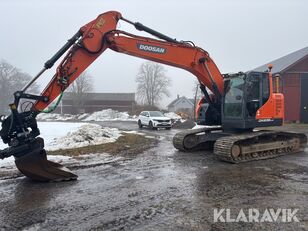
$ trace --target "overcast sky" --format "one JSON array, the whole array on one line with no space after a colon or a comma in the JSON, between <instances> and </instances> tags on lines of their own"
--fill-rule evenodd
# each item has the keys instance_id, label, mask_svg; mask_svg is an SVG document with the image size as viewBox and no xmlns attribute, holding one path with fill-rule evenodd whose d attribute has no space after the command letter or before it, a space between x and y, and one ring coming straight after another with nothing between
<instances>
[{"instance_id":1,"label":"overcast sky","mask_svg":"<svg viewBox=\"0 0 308 231\"><path fill-rule=\"evenodd\" d=\"M229 72L246 71L252 69L289 53L308 46L308 32L307 28L308 16L308 1L304 0L191 0L155 0L151 1L143 0L58 0L0 0L0 20L1 24L0 47L0 59L4 59L31 75L35 75L43 66L43 65L81 26L94 19L101 13L111 10L120 11L125 18L142 23L147 26L179 40L191 40L198 46L208 51L223 74ZM117 53L109 50L102 54L88 70L95 80L95 92L135 92L136 88L135 78L139 67L145 60ZM175 98L177 94L192 97L195 77L191 74L183 70L165 66L167 70L167 75L172 79L171 98L164 100L163 104L167 104ZM141 33L122 21L118 28L135 34ZM54 73L54 69L44 75L42 86Z\"/></svg>"}]
</instances>

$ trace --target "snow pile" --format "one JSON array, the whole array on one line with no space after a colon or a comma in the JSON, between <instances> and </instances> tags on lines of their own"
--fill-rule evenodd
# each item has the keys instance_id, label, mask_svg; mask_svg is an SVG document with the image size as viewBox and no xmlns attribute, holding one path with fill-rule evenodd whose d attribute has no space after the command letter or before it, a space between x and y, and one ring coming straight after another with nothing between
<instances>
[{"instance_id":1,"label":"snow pile","mask_svg":"<svg viewBox=\"0 0 308 231\"><path fill-rule=\"evenodd\" d=\"M0 160L0 169L3 168L10 169L15 167L15 160L13 156L6 158L2 160Z\"/></svg>"},{"instance_id":2,"label":"snow pile","mask_svg":"<svg viewBox=\"0 0 308 231\"><path fill-rule=\"evenodd\" d=\"M82 125L85 125L85 123L77 123L59 122L38 122L38 126L40 130L41 135L40 136L44 138L45 146L48 150L49 143L54 140L55 137L61 137L65 135L69 132L73 132L78 130ZM4 149L8 147L8 145L3 143L1 139L0 140L0 149Z\"/></svg>"},{"instance_id":3,"label":"snow pile","mask_svg":"<svg viewBox=\"0 0 308 231\"><path fill-rule=\"evenodd\" d=\"M122 121L132 120L136 120L137 119L133 116L132 118L127 112L119 112L115 110L110 109L106 109L101 111L95 112L88 116L87 118L83 119L83 121L113 121L117 120Z\"/></svg>"},{"instance_id":4,"label":"snow pile","mask_svg":"<svg viewBox=\"0 0 308 231\"><path fill-rule=\"evenodd\" d=\"M119 136L120 138L121 133L118 129L114 128L103 128L99 125L93 124L84 124L75 131L67 133L66 135L61 137L55 138L50 142L46 146L46 150L51 150L66 149L82 147L92 145L96 145L116 141Z\"/></svg>"},{"instance_id":5,"label":"snow pile","mask_svg":"<svg viewBox=\"0 0 308 231\"><path fill-rule=\"evenodd\" d=\"M76 115L76 119L79 121L80 121L88 117L90 114L86 113L78 115Z\"/></svg>"},{"instance_id":6,"label":"snow pile","mask_svg":"<svg viewBox=\"0 0 308 231\"><path fill-rule=\"evenodd\" d=\"M217 125L210 126L206 125L198 125L196 122L195 125L192 129L207 128L221 128L221 126Z\"/></svg>"},{"instance_id":7,"label":"snow pile","mask_svg":"<svg viewBox=\"0 0 308 231\"><path fill-rule=\"evenodd\" d=\"M38 125L40 129L41 133L41 137L43 137L45 142L45 149L48 150L66 149L82 147L90 145L96 145L104 143L113 142L117 140L117 138L121 136L121 131L116 128L101 127L100 125L84 123L78 123L56 122L39 122ZM8 145L3 143L0 139L0 149L4 149L8 147Z\"/></svg>"},{"instance_id":8,"label":"snow pile","mask_svg":"<svg viewBox=\"0 0 308 231\"><path fill-rule=\"evenodd\" d=\"M59 122L38 122L38 126L40 130L41 134L41 137L43 137L45 142L45 148L47 148L48 150L49 145L54 139L58 137L62 137L66 135L70 132L74 132L78 130L81 126L85 125L85 123L77 123Z\"/></svg>"},{"instance_id":9,"label":"snow pile","mask_svg":"<svg viewBox=\"0 0 308 231\"><path fill-rule=\"evenodd\" d=\"M116 121L114 120L123 121L135 121L137 120L137 116L131 116L126 112L119 112L115 110L109 109L104 109L106 110L99 111L92 113L87 113L75 115L67 114L47 113L42 113L37 116L38 121Z\"/></svg>"},{"instance_id":10,"label":"snow pile","mask_svg":"<svg viewBox=\"0 0 308 231\"><path fill-rule=\"evenodd\" d=\"M179 115L173 112L168 112L163 114L165 115L165 116L169 118L171 118L171 120L174 126L176 124L179 125L177 124L182 124L187 121L185 120L187 119L184 119Z\"/></svg>"},{"instance_id":11,"label":"snow pile","mask_svg":"<svg viewBox=\"0 0 308 231\"><path fill-rule=\"evenodd\" d=\"M181 116L180 116L173 112L167 112L169 113L164 113L165 116L174 120L181 120L182 119Z\"/></svg>"},{"instance_id":12,"label":"snow pile","mask_svg":"<svg viewBox=\"0 0 308 231\"><path fill-rule=\"evenodd\" d=\"M76 115L66 114L49 113L42 113L37 116L37 120L42 121L62 121L75 120L77 116Z\"/></svg>"},{"instance_id":13,"label":"snow pile","mask_svg":"<svg viewBox=\"0 0 308 231\"><path fill-rule=\"evenodd\" d=\"M53 122L39 122L38 126L40 127L41 135L45 141L45 150L53 150L74 148L87 146L90 145L94 145L116 141L117 138L121 136L121 132L117 129L107 128L103 128L99 125L84 123ZM14 170L15 168L14 157L11 157L0 160L0 170L1 172ZM55 162L62 163L74 163L78 164L80 160L77 160L71 157L58 155L56 156L52 155L48 155L48 159ZM106 159L105 156L110 156L107 154L100 154L94 155L93 161L90 157L93 155L91 154L87 158L81 157L86 159L84 162L87 164L97 161L110 161L110 157ZM3 149L7 147L7 145L2 143L0 139L0 149Z\"/></svg>"}]
</instances>

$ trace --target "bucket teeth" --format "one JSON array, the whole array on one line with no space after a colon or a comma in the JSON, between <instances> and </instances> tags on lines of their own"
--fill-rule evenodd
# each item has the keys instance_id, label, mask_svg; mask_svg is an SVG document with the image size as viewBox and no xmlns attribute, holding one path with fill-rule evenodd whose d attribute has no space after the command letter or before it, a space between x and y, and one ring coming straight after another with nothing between
<instances>
[{"instance_id":1,"label":"bucket teeth","mask_svg":"<svg viewBox=\"0 0 308 231\"><path fill-rule=\"evenodd\" d=\"M15 163L19 171L28 177L36 181L47 182L53 182L64 181L75 180L79 177L74 174L68 169L60 164L47 160L46 151L43 149L36 149L22 156L15 159Z\"/></svg>"}]
</instances>

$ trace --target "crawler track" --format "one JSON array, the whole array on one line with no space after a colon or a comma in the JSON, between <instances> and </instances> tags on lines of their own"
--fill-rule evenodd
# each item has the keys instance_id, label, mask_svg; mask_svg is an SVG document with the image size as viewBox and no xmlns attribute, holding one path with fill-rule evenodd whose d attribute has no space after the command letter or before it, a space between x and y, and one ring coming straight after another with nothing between
<instances>
[{"instance_id":1,"label":"crawler track","mask_svg":"<svg viewBox=\"0 0 308 231\"><path fill-rule=\"evenodd\" d=\"M209 128L190 129L177 133L173 138L173 144L175 148L181 151L190 151L204 149L208 149L208 143L210 142L209 138L213 136L213 131L217 131L222 129L219 127L207 127ZM212 142L216 140L211 140Z\"/></svg>"},{"instance_id":2,"label":"crawler track","mask_svg":"<svg viewBox=\"0 0 308 231\"><path fill-rule=\"evenodd\" d=\"M256 160L266 159L302 151L305 149L307 142L307 138L305 134L297 133L286 132L270 131L258 131L250 133L247 134L235 135L221 138L216 141L214 147L214 154L221 160L233 163L238 163Z\"/></svg>"},{"instance_id":3,"label":"crawler track","mask_svg":"<svg viewBox=\"0 0 308 231\"><path fill-rule=\"evenodd\" d=\"M214 154L221 160L233 163L238 163L256 160L266 159L302 151L304 150L307 144L307 136L302 133L298 133L275 131L259 131L236 134L222 132L220 127L210 127L208 128L192 129L178 133L173 137L173 143L174 147L181 151L188 151L209 149L213 149Z\"/></svg>"}]
</instances>

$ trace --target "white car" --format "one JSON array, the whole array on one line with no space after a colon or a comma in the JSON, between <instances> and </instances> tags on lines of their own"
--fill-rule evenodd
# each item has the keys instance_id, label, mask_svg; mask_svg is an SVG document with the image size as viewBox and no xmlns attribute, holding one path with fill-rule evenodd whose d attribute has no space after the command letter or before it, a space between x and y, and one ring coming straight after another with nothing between
<instances>
[{"instance_id":1,"label":"white car","mask_svg":"<svg viewBox=\"0 0 308 231\"><path fill-rule=\"evenodd\" d=\"M142 128L143 126L147 126L151 129L162 128L171 129L171 123L172 125L171 118L166 117L162 112L158 111L144 111L140 113L138 120L138 124L139 128Z\"/></svg>"}]
</instances>

